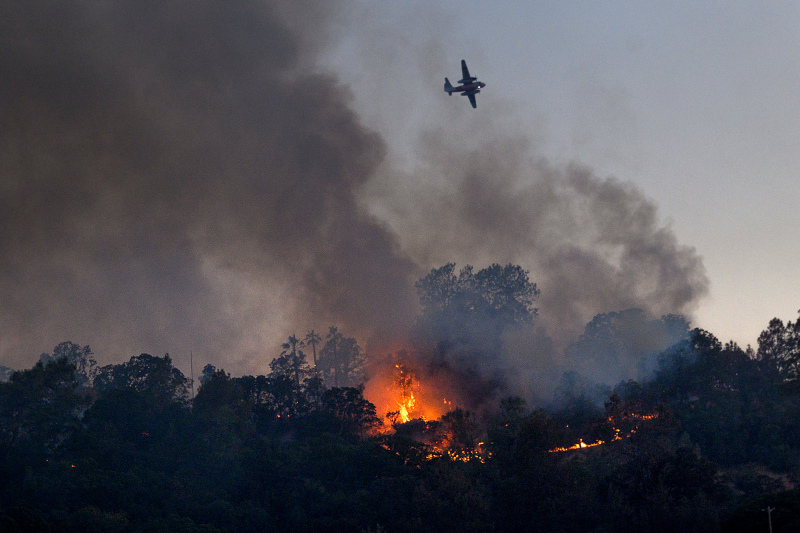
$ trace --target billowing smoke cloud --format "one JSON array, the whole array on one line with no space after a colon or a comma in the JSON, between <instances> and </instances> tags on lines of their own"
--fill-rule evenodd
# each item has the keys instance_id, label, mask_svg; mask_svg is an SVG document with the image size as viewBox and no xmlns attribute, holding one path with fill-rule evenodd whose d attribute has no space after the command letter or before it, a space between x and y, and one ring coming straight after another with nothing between
<instances>
[{"instance_id":1,"label":"billowing smoke cloud","mask_svg":"<svg viewBox=\"0 0 800 533\"><path fill-rule=\"evenodd\" d=\"M366 337L391 325L405 328L412 319L414 301L408 288L416 275L415 266L400 252L395 237L358 204L353 192L367 180L386 152L381 138L364 128L348 105L349 92L332 77L309 69L336 2L203 1L179 2L34 2L0 7L0 329L0 353L5 364L21 362L65 339L91 344L103 359L124 359L141 351L189 353L244 371L264 369L276 342L300 321L335 322Z\"/></svg>"},{"instance_id":2,"label":"billowing smoke cloud","mask_svg":"<svg viewBox=\"0 0 800 533\"><path fill-rule=\"evenodd\" d=\"M414 235L405 245L420 262L434 264L452 260L483 266L491 262L523 264L541 291L539 321L557 341L570 341L596 313L638 307L653 314L682 313L690 315L700 298L708 291L708 280L700 257L692 247L680 245L671 229L659 220L657 207L633 185L594 175L590 169L577 166L555 168L541 158L533 159L524 138L491 134L492 127L487 128L492 140L474 148L463 148L460 137L437 131L426 135L418 173L426 177L425 184L412 193L415 210L403 219L401 235ZM436 232L423 230L435 226ZM388 211L400 212L399 206Z\"/></svg>"},{"instance_id":3,"label":"billowing smoke cloud","mask_svg":"<svg viewBox=\"0 0 800 533\"><path fill-rule=\"evenodd\" d=\"M26 367L38 353L64 340L91 344L102 362L119 361L143 351L158 354L169 351L186 370L189 350L199 359L238 373L262 372L284 336L331 324L376 345L407 333L417 312L413 282L428 269L451 261L483 267L492 262L521 264L541 289L539 331L508 339L506 358L497 364L519 375L539 375L559 361L550 339L563 346L596 313L639 307L653 314L690 312L708 285L700 258L658 220L656 207L634 187L577 167L558 168L532 156L526 135L508 133L507 125L471 122L462 132L481 131L480 141L431 129L426 121L416 169L395 169L383 138L361 124L346 86L316 66L335 14L344 12L340 2L203 0L168 2L29 2L0 8L0 364Z\"/></svg>"},{"instance_id":4,"label":"billowing smoke cloud","mask_svg":"<svg viewBox=\"0 0 800 533\"><path fill-rule=\"evenodd\" d=\"M533 330L509 332L504 341L504 349L493 362L489 377L503 376L497 392L521 394L529 398L548 398L568 362L563 359L563 349L582 332L586 323L599 313L637 308L654 318L675 312L690 317L700 298L707 293L709 283L701 259L692 247L679 245L669 226L660 222L656 206L633 185L597 176L589 169L574 165L556 169L542 158L534 158L524 136L502 134L491 122L462 128L461 132L482 132L477 144L462 133L433 130L421 141L417 188L408 193L414 200L391 204L396 194L387 195L382 210L393 215L402 236L413 235L404 245L420 263L438 265L451 260L483 267L492 262L522 264L542 292L536 304L540 311ZM581 367L590 376L606 376L600 359L596 368ZM621 379L642 377L633 372L615 376ZM455 367L459 354L452 354Z\"/></svg>"}]
</instances>

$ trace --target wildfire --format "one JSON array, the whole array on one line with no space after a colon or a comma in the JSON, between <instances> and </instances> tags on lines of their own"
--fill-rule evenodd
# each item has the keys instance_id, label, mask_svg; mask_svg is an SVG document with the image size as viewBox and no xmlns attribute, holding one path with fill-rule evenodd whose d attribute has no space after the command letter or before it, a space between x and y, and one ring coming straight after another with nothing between
<instances>
[{"instance_id":1,"label":"wildfire","mask_svg":"<svg viewBox=\"0 0 800 533\"><path fill-rule=\"evenodd\" d=\"M578 443L568 447L558 447L548 450L551 453L557 453L599 446L604 444L608 441L598 440L590 443L586 443L580 438ZM614 436L608 442L620 441L631 436L637 432L638 428L638 422L627 433L623 435L621 429L614 427ZM639 421L650 420L658 418L658 414L641 415L637 414L628 414L625 418ZM608 421L613 423L614 421L613 417L609 417Z\"/></svg>"},{"instance_id":2,"label":"wildfire","mask_svg":"<svg viewBox=\"0 0 800 533\"><path fill-rule=\"evenodd\" d=\"M457 397L447 381L438 376L425 374L424 380L408 360L400 354L398 358L390 358L388 364L376 370L367 386L366 396L385 414L385 424L381 432L389 437L384 443L384 448L393 451L412 464L439 459L463 462L477 461L484 462L489 454L483 442L459 441L453 434L452 424L444 419L444 415L450 413L455 409L463 416L464 412L459 410ZM391 435L400 435L402 439L395 441ZM397 442L401 443L400 448L394 448ZM408 447L407 442L413 443Z\"/></svg>"},{"instance_id":3,"label":"wildfire","mask_svg":"<svg viewBox=\"0 0 800 533\"><path fill-rule=\"evenodd\" d=\"M389 358L388 364L373 368L371 379L366 383L365 397L375 404L379 413L384 417L385 431L392 431L393 425L419 419L427 421L437 419L454 408L457 403L453 398L454 394L442 380L429 376L422 379L415 367L402 356Z\"/></svg>"},{"instance_id":4,"label":"wildfire","mask_svg":"<svg viewBox=\"0 0 800 533\"><path fill-rule=\"evenodd\" d=\"M396 364L397 376L395 380L395 384L400 390L400 400L396 402L398 407L397 416L400 422L404 423L409 422L416 406L417 401L414 394L415 390L418 386L415 374L404 366L400 364Z\"/></svg>"}]
</instances>

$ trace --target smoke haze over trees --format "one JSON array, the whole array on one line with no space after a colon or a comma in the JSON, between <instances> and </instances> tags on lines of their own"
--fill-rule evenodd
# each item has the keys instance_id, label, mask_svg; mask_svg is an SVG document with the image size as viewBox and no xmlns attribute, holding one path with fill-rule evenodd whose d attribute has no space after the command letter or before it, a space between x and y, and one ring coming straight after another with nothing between
<instances>
[{"instance_id":1,"label":"smoke haze over trees","mask_svg":"<svg viewBox=\"0 0 800 533\"><path fill-rule=\"evenodd\" d=\"M693 310L709 288L702 259L692 247L680 243L643 190L577 164L555 164L540 155L531 133L516 131L512 116L431 115L413 122L410 161L393 160L389 138L365 126L347 81L321 67L324 53L335 45L342 18L358 19L358 2L343 0L111 2L87 1L0 3L0 528L63 531L420 531L709 531L763 530L762 508L777 504L776 527L794 531L800 523L800 423L800 321L773 319L751 349L724 342L691 324ZM418 377L433 382L442 416L383 425L386 415L368 396L380 364L395 372L394 357L408 361Z\"/></svg>"},{"instance_id":2,"label":"smoke haze over trees","mask_svg":"<svg viewBox=\"0 0 800 533\"><path fill-rule=\"evenodd\" d=\"M319 52L332 45L338 18L355 5L347 2L203 2L124 4L97 2L30 3L0 7L0 301L0 362L9 367L25 366L24 358L66 338L90 339L102 363L125 360L130 352L177 353L175 364L186 370L189 350L238 373L266 371L265 350L300 325L338 324L370 348L386 345L409 334L418 310L412 282L433 266L455 260L463 264L517 263L530 272L540 291L538 324L559 347L567 345L593 315L637 307L655 316L690 313L709 285L700 258L692 248L677 243L672 231L658 219L656 206L634 187L578 167L557 168L536 156L525 134L515 134L500 116L487 123L478 147L420 125L423 146L414 175L391 165L384 139L362 125L344 81L318 67ZM505 359L536 371L558 357L541 334L534 339L518 339Z\"/></svg>"},{"instance_id":3,"label":"smoke haze over trees","mask_svg":"<svg viewBox=\"0 0 800 533\"><path fill-rule=\"evenodd\" d=\"M800 318L795 322L772 321L761 337L757 351L719 342L712 333L694 328L685 338L657 355L658 369L651 380L620 382L593 411L579 401L555 411L529 408L521 397L499 399L490 415L480 418L458 406L435 420L394 421L389 432L360 387L331 387L312 375L295 344L278 356L269 375L232 377L222 369L205 368L203 383L194 398L189 398L186 378L169 358L144 354L100 368L89 383L80 369L93 369L91 348L65 341L29 369L17 371L0 389L0 529L48 531L420 531L700 531L753 532L765 529L764 507L774 505L774 531L793 531L800 522L800 490L796 489L800 434L796 340ZM298 385L296 360L306 378Z\"/></svg>"}]
</instances>

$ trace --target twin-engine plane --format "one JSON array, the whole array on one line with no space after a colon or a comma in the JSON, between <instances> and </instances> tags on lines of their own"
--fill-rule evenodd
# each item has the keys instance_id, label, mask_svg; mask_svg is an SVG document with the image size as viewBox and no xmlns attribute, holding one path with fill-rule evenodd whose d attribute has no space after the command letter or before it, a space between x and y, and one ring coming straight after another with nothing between
<instances>
[{"instance_id":1,"label":"twin-engine plane","mask_svg":"<svg viewBox=\"0 0 800 533\"><path fill-rule=\"evenodd\" d=\"M468 97L473 108L477 108L475 95L479 93L482 88L486 86L485 83L478 81L476 77L470 76L465 60L462 59L461 64L463 78L457 82L461 85L455 87L451 85L447 77L445 78L444 91L451 95L455 92L460 92Z\"/></svg>"}]
</instances>

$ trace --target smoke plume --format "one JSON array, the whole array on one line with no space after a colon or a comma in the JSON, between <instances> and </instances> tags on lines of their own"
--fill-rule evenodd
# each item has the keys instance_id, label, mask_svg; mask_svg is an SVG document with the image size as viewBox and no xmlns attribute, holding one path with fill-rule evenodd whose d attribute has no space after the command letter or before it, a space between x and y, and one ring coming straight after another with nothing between
<instances>
[{"instance_id":1,"label":"smoke plume","mask_svg":"<svg viewBox=\"0 0 800 533\"><path fill-rule=\"evenodd\" d=\"M188 353L237 373L264 372L278 344L290 334L332 325L381 347L409 332L418 309L412 283L429 269L451 261L481 267L493 262L522 264L542 292L537 332L508 339L503 367L537 376L559 361L550 339L563 346L595 313L639 307L651 313L689 313L708 288L702 262L693 249L678 244L670 228L659 221L656 206L634 187L575 166L559 168L535 157L525 135L503 133L503 125L484 124L480 142L463 142L424 122L415 170L393 168L386 140L361 122L347 85L317 66L343 2L202 0L167 2L30 2L0 6L0 304L0 363L25 367L41 352L66 339L92 346L102 363L123 360L140 352L172 353L181 368L188 367Z\"/></svg>"},{"instance_id":2,"label":"smoke plume","mask_svg":"<svg viewBox=\"0 0 800 533\"><path fill-rule=\"evenodd\" d=\"M36 2L0 7L1 180L0 199L0 354L13 363L67 339L90 343L101 356L122 359L139 352L193 352L229 367L265 369L271 346L305 316L319 323L335 322L365 336L394 324L407 327L414 311L410 292L400 289L413 283L416 268L399 249L395 236L363 209L354 194L384 157L385 147L378 135L365 129L349 106L349 92L333 76L309 68L336 2L203 2Z\"/></svg>"}]
</instances>

